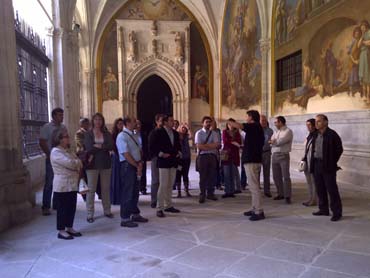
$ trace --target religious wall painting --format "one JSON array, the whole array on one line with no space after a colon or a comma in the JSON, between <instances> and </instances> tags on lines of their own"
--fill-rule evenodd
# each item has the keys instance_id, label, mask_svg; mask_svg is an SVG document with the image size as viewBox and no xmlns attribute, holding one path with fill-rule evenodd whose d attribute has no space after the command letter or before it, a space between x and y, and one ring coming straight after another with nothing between
<instances>
[{"instance_id":1,"label":"religious wall painting","mask_svg":"<svg viewBox=\"0 0 370 278\"><path fill-rule=\"evenodd\" d=\"M117 74L118 70L117 51L117 33L115 29L112 29L108 34L103 47L102 63L100 71L101 80L102 88L102 101L114 100L119 100L118 91L118 78Z\"/></svg>"},{"instance_id":2,"label":"religious wall painting","mask_svg":"<svg viewBox=\"0 0 370 278\"><path fill-rule=\"evenodd\" d=\"M352 17L345 17L331 18L322 26L318 26L317 30L308 41L300 40L294 42L302 47L303 51L302 76L302 86L287 91L277 92L275 96L275 114L295 114L368 109L370 108L370 35L369 27L370 13L370 2L358 1L353 5L357 8L348 11L348 16L351 16L350 11L354 13ZM310 27L305 28L315 28L314 20ZM359 11L363 11L361 17L358 16ZM346 9L345 5L337 7ZM342 13L347 14L345 9Z\"/></svg>"},{"instance_id":3,"label":"religious wall painting","mask_svg":"<svg viewBox=\"0 0 370 278\"><path fill-rule=\"evenodd\" d=\"M193 23L190 30L191 42L191 89L191 98L203 101L205 105L209 103L209 70L207 54L204 45L203 41L199 32Z\"/></svg>"},{"instance_id":4,"label":"religious wall painting","mask_svg":"<svg viewBox=\"0 0 370 278\"><path fill-rule=\"evenodd\" d=\"M302 24L306 23L317 14L321 13L327 9L331 7L338 2L343 0L275 0L275 44L279 45L284 43L294 38L296 29L300 27Z\"/></svg>"},{"instance_id":5,"label":"religious wall painting","mask_svg":"<svg viewBox=\"0 0 370 278\"><path fill-rule=\"evenodd\" d=\"M261 36L261 31L260 22L256 0L243 0L239 1L227 1L225 9L222 37L222 77L222 102L224 114L237 113L242 110L253 108L259 110L261 102L261 53L259 43Z\"/></svg>"}]
</instances>

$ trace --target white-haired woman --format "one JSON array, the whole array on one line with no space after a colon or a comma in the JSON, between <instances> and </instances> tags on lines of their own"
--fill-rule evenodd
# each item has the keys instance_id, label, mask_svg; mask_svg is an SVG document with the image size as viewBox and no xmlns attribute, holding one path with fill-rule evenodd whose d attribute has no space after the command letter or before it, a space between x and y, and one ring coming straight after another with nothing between
<instances>
[{"instance_id":1,"label":"white-haired woman","mask_svg":"<svg viewBox=\"0 0 370 278\"><path fill-rule=\"evenodd\" d=\"M82 234L73 229L73 225L76 208L79 176L82 165L80 160L70 149L70 142L68 133L66 129L58 129L53 134L53 146L50 157L52 167L54 172L53 187L54 196L57 210L57 222L58 238L68 240L82 235Z\"/></svg>"}]
</instances>

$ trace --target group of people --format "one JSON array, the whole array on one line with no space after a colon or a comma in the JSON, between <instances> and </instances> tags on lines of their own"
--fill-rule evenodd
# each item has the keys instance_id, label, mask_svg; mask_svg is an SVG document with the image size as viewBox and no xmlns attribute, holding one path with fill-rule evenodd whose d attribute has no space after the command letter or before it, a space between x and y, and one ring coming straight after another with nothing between
<instances>
[{"instance_id":1,"label":"group of people","mask_svg":"<svg viewBox=\"0 0 370 278\"><path fill-rule=\"evenodd\" d=\"M213 118L208 116L203 117L201 129L196 132L194 139L187 124L180 124L170 115L156 114L155 119L156 126L147 137L140 135L141 123L132 116L117 119L114 123L112 133L108 131L102 114L96 113L92 118L91 122L87 119L80 119L80 129L75 133L76 152L72 152L68 132L63 123L63 109L57 108L52 111L52 121L41 128L40 145L46 156L46 180L44 188L42 211L44 215L49 215L54 190L53 206L57 211L57 223L58 237L62 239L71 239L82 235L73 229L73 222L75 214L79 181L83 179L87 182L88 190L86 197L87 220L90 224L95 221L94 214L95 194L98 186L105 216L112 219L111 204L120 204L121 226L132 228L149 221L140 214L138 203L140 191L146 195L146 160L151 160L151 207L156 209L156 216L162 218L168 213L180 213L179 209L175 208L172 199L172 189L178 189L177 197L181 197L181 178L183 182L186 196L191 197L189 190L189 171L191 160L191 151L189 142L192 138L197 149L196 169L199 173L199 203L203 203L207 200L217 201L215 190L222 182L225 186L223 198L233 197L241 191L242 177L244 171L251 195L251 208L243 214L253 221L265 219L260 188L260 175L263 171L263 194L271 199L270 182L270 168L272 168L273 180L278 192L273 200L284 200L287 204L291 203L292 188L290 176L290 154L293 138L293 131L286 126L286 119L281 115L274 119L276 132L269 128L267 118L255 110L247 111L246 123L239 123L231 118L226 123L226 128L221 132L217 127ZM309 191L309 198L303 205L309 206L318 204L319 210L312 215L329 215L329 207L328 194L333 215L331 221L339 221L342 216L342 206L336 179L337 163L343 151L341 140L337 133L328 127L328 118L320 113L315 119L309 119L306 124L309 134L306 141L304 154L300 166L306 177ZM238 169L241 165L241 176Z\"/></svg>"}]
</instances>

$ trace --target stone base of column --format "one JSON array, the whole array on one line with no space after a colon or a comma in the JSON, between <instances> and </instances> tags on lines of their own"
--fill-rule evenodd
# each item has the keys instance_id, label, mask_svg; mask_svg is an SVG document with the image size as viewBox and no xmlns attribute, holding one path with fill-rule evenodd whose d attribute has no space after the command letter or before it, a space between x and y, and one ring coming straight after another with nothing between
<instances>
[{"instance_id":1,"label":"stone base of column","mask_svg":"<svg viewBox=\"0 0 370 278\"><path fill-rule=\"evenodd\" d=\"M32 206L35 202L35 194L32 192L29 172L25 168L9 172L0 172L0 232L5 230L13 226L15 226L30 220L32 216Z\"/></svg>"}]
</instances>

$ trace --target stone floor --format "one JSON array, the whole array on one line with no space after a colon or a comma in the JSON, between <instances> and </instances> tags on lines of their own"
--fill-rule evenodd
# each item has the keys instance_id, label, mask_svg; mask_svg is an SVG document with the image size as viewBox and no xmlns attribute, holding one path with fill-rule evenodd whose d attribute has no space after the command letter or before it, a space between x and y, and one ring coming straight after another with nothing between
<instances>
[{"instance_id":1,"label":"stone floor","mask_svg":"<svg viewBox=\"0 0 370 278\"><path fill-rule=\"evenodd\" d=\"M370 277L370 194L358 193L341 189L344 207L344 219L336 223L331 222L328 217L315 217L310 214L315 208L306 208L301 205L306 193L302 177L299 173L293 173L294 189L293 205L287 205L280 201L265 200L266 221L251 222L241 214L247 209L250 202L250 195L247 191L233 199L210 201L200 206L196 197L175 199L175 204L183 213L161 219L157 218L154 210L149 207L149 196L140 196L140 207L144 216L149 218L149 223L143 224L136 229L120 228L119 206L113 206L114 220L103 217L100 201L96 201L97 219L93 224L87 224L83 200L79 198L75 226L84 236L67 242L56 238L55 223L55 213L50 217L39 216L40 208L35 208L35 216L32 222L13 229L0 235L0 277L159 277L175 278L180 277L252 277L263 278L316 277L329 278ZM190 178L195 189L197 183L197 175L192 169ZM191 189L192 194L197 195L197 190Z\"/></svg>"}]
</instances>

